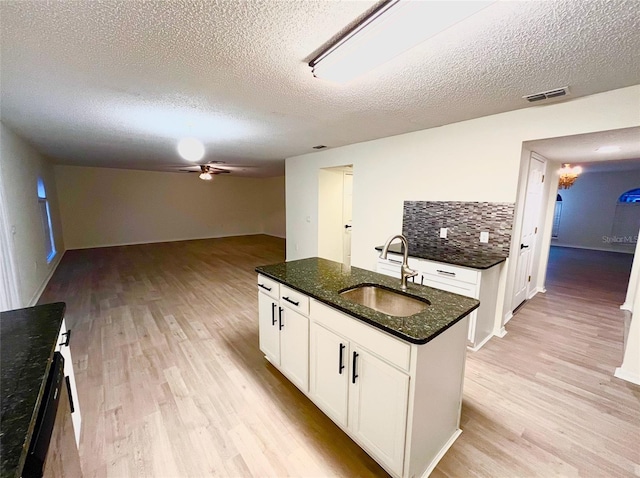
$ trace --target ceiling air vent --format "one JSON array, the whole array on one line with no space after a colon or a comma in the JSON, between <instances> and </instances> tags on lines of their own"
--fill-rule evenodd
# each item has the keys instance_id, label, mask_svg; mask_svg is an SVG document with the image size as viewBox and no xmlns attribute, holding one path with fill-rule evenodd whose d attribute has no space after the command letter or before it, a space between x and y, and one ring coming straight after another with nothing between
<instances>
[{"instance_id":1,"label":"ceiling air vent","mask_svg":"<svg viewBox=\"0 0 640 478\"><path fill-rule=\"evenodd\" d=\"M568 95L569 93L568 87L559 88L538 93L534 94L528 95L522 97L531 103L560 97Z\"/></svg>"}]
</instances>

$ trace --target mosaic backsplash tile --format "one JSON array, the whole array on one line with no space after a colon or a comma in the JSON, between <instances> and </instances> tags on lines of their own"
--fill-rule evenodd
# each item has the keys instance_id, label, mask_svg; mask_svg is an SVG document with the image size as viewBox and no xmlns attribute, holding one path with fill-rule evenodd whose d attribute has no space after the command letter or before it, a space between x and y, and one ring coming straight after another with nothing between
<instances>
[{"instance_id":1,"label":"mosaic backsplash tile","mask_svg":"<svg viewBox=\"0 0 640 478\"><path fill-rule=\"evenodd\" d=\"M459 249L508 256L509 252L514 214L514 203L465 202L455 201L405 201L403 216L403 234L407 237L410 246L444 248ZM489 243L483 243L479 242L480 232L489 231ZM447 227L447 238L443 239L439 237L440 228Z\"/></svg>"}]
</instances>

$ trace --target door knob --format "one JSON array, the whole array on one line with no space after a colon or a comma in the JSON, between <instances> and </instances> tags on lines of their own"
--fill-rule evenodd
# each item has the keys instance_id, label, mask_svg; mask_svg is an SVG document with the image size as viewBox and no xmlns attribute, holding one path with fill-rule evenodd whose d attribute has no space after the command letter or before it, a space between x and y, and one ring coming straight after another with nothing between
<instances>
[{"instance_id":1,"label":"door knob","mask_svg":"<svg viewBox=\"0 0 640 478\"><path fill-rule=\"evenodd\" d=\"M530 248L529 247L529 245L527 245L521 244L520 249Z\"/></svg>"},{"instance_id":2,"label":"door knob","mask_svg":"<svg viewBox=\"0 0 640 478\"><path fill-rule=\"evenodd\" d=\"M352 228L352 225L345 225L344 228L347 229Z\"/></svg>"}]
</instances>

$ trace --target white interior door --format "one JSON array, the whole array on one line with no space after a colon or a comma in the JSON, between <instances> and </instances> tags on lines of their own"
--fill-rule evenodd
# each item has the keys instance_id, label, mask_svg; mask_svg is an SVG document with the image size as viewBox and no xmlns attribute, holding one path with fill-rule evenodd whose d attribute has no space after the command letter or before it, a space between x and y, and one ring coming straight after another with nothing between
<instances>
[{"instance_id":1,"label":"white interior door","mask_svg":"<svg viewBox=\"0 0 640 478\"><path fill-rule=\"evenodd\" d=\"M543 187L545 163L532 154L530 158L523 216L523 222L517 259L514 295L512 303L513 310L528 298L532 264L535 248L540 215Z\"/></svg>"},{"instance_id":2,"label":"white interior door","mask_svg":"<svg viewBox=\"0 0 640 478\"><path fill-rule=\"evenodd\" d=\"M346 266L351 264L351 242L352 220L352 207L353 185L353 172L345 172L343 182L343 222L344 226L343 237L343 262Z\"/></svg>"}]
</instances>

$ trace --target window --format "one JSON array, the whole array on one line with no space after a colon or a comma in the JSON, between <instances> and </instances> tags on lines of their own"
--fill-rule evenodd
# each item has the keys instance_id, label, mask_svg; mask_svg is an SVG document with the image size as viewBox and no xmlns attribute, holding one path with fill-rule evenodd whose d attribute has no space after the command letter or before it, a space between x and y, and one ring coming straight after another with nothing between
<instances>
[{"instance_id":1,"label":"window","mask_svg":"<svg viewBox=\"0 0 640 478\"><path fill-rule=\"evenodd\" d=\"M620 203L633 203L640 202L640 188L636 189L630 190L621 195L618 201Z\"/></svg>"},{"instance_id":2,"label":"window","mask_svg":"<svg viewBox=\"0 0 640 478\"><path fill-rule=\"evenodd\" d=\"M52 227L49 203L47 199L45 186L42 178L38 178L37 183L37 188L38 202L42 226L43 228L46 257L48 264L55 257L56 253Z\"/></svg>"},{"instance_id":3,"label":"window","mask_svg":"<svg viewBox=\"0 0 640 478\"><path fill-rule=\"evenodd\" d=\"M559 233L559 229L562 209L562 198L560 194L557 194L556 202L553 221L552 234L552 238L557 238Z\"/></svg>"},{"instance_id":4,"label":"window","mask_svg":"<svg viewBox=\"0 0 640 478\"><path fill-rule=\"evenodd\" d=\"M640 188L627 191L620 196L617 203L610 236L606 236L602 239L607 243L622 249L630 251L635 247L638 237L638 232L640 228Z\"/></svg>"}]
</instances>

